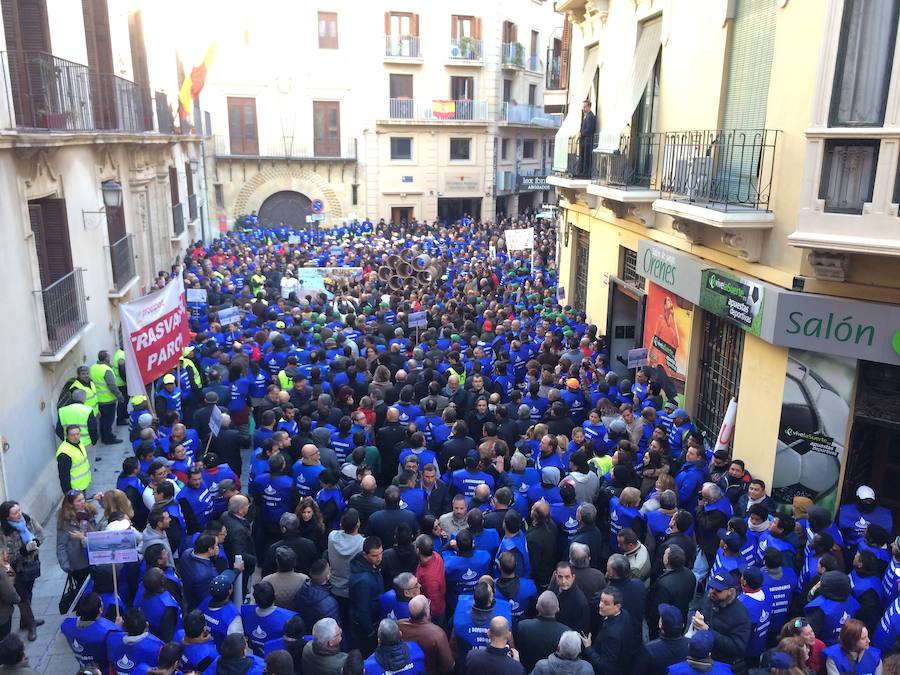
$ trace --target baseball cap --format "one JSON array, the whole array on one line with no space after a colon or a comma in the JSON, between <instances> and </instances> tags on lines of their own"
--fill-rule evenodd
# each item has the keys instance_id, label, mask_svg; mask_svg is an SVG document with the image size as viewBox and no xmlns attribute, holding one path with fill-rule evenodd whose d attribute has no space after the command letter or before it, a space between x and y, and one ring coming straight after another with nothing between
<instances>
[{"instance_id":1,"label":"baseball cap","mask_svg":"<svg viewBox=\"0 0 900 675\"><path fill-rule=\"evenodd\" d=\"M670 409L674 410L677 406L675 402L670 400L665 402L664 407L666 409Z\"/></svg>"},{"instance_id":2,"label":"baseball cap","mask_svg":"<svg viewBox=\"0 0 900 675\"><path fill-rule=\"evenodd\" d=\"M713 456L717 459L722 460L726 460L730 459L730 452L726 449L723 448L715 451Z\"/></svg>"},{"instance_id":3,"label":"baseball cap","mask_svg":"<svg viewBox=\"0 0 900 675\"><path fill-rule=\"evenodd\" d=\"M623 419L614 419L610 424L608 428L609 432L620 433L627 433L627 427Z\"/></svg>"},{"instance_id":4,"label":"baseball cap","mask_svg":"<svg viewBox=\"0 0 900 675\"><path fill-rule=\"evenodd\" d=\"M566 381L566 386L569 388L574 389L578 389L580 385L579 386L579 381L575 378L568 378Z\"/></svg>"},{"instance_id":5,"label":"baseball cap","mask_svg":"<svg viewBox=\"0 0 900 675\"><path fill-rule=\"evenodd\" d=\"M874 490L870 487L866 485L862 485L857 488L856 493L856 497L862 500L875 500L876 496Z\"/></svg>"},{"instance_id":6,"label":"baseball cap","mask_svg":"<svg viewBox=\"0 0 900 675\"><path fill-rule=\"evenodd\" d=\"M236 489L236 485L233 479L224 479L218 482L219 493L223 492Z\"/></svg>"},{"instance_id":7,"label":"baseball cap","mask_svg":"<svg viewBox=\"0 0 900 675\"><path fill-rule=\"evenodd\" d=\"M480 455L477 449L471 449L467 452L466 459L471 459L478 460L480 459Z\"/></svg>"},{"instance_id":8,"label":"baseball cap","mask_svg":"<svg viewBox=\"0 0 900 675\"><path fill-rule=\"evenodd\" d=\"M763 577L761 571L756 566L747 566L742 571L742 576L749 588L758 589L763 585Z\"/></svg>"},{"instance_id":9,"label":"baseball cap","mask_svg":"<svg viewBox=\"0 0 900 675\"><path fill-rule=\"evenodd\" d=\"M684 627L684 618L678 608L670 604L663 603L658 606L658 613L664 629L666 632L679 631Z\"/></svg>"},{"instance_id":10,"label":"baseball cap","mask_svg":"<svg viewBox=\"0 0 900 675\"><path fill-rule=\"evenodd\" d=\"M168 374L163 377L163 384L174 384L176 380L175 379L174 375L170 374Z\"/></svg>"},{"instance_id":11,"label":"baseball cap","mask_svg":"<svg viewBox=\"0 0 900 675\"><path fill-rule=\"evenodd\" d=\"M721 571L709 578L708 585L709 588L719 591L723 591L737 586L736 581L732 575L728 572Z\"/></svg>"},{"instance_id":12,"label":"baseball cap","mask_svg":"<svg viewBox=\"0 0 900 675\"><path fill-rule=\"evenodd\" d=\"M213 600L223 600L227 598L231 588L232 583L229 577L223 574L219 574L210 581L210 594Z\"/></svg>"},{"instance_id":13,"label":"baseball cap","mask_svg":"<svg viewBox=\"0 0 900 675\"><path fill-rule=\"evenodd\" d=\"M680 418L689 419L690 416L686 410L682 408L676 408L673 412L671 416L674 418Z\"/></svg>"},{"instance_id":14,"label":"baseball cap","mask_svg":"<svg viewBox=\"0 0 900 675\"><path fill-rule=\"evenodd\" d=\"M723 528L720 528L717 532L718 538L724 542L727 548L733 552L739 552L743 542L741 537L736 533L730 532Z\"/></svg>"},{"instance_id":15,"label":"baseball cap","mask_svg":"<svg viewBox=\"0 0 900 675\"><path fill-rule=\"evenodd\" d=\"M555 486L559 484L561 475L560 471L557 467L550 466L546 467L543 467L541 471L541 482L547 484Z\"/></svg>"},{"instance_id":16,"label":"baseball cap","mask_svg":"<svg viewBox=\"0 0 900 675\"><path fill-rule=\"evenodd\" d=\"M714 645L714 637L711 631L707 630L696 631L690 640L689 647L689 656L696 659L703 659L708 658Z\"/></svg>"},{"instance_id":17,"label":"baseball cap","mask_svg":"<svg viewBox=\"0 0 900 675\"><path fill-rule=\"evenodd\" d=\"M150 427L153 421L152 415L148 413L142 413L138 418L138 425L141 429Z\"/></svg>"},{"instance_id":18,"label":"baseball cap","mask_svg":"<svg viewBox=\"0 0 900 675\"><path fill-rule=\"evenodd\" d=\"M791 656L785 652L774 650L768 652L766 659L770 668L777 669L791 669L794 664Z\"/></svg>"}]
</instances>

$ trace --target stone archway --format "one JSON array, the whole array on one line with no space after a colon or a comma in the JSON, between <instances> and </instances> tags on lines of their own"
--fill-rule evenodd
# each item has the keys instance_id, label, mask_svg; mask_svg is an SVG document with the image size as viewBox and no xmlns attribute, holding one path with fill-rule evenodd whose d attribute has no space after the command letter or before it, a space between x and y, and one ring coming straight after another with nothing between
<instances>
[{"instance_id":1,"label":"stone archway","mask_svg":"<svg viewBox=\"0 0 900 675\"><path fill-rule=\"evenodd\" d=\"M302 230L307 228L306 217L311 214L311 201L308 196L298 192L285 190L274 193L264 200L257 212L259 224L265 227L276 227L283 224L294 230Z\"/></svg>"},{"instance_id":2,"label":"stone archway","mask_svg":"<svg viewBox=\"0 0 900 675\"><path fill-rule=\"evenodd\" d=\"M266 199L277 193L286 192L299 193L310 200L321 199L325 205L325 211L328 217L329 224L334 224L344 216L340 201L327 179L313 171L297 166L277 166L264 169L245 182L242 186L233 204L233 213L238 214L248 214L254 211L259 211Z\"/></svg>"}]
</instances>

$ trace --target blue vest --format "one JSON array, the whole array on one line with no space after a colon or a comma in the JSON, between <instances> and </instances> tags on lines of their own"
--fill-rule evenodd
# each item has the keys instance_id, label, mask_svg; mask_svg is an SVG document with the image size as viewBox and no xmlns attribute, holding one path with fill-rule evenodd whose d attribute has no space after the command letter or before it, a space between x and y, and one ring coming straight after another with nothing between
<instances>
[{"instance_id":1,"label":"blue vest","mask_svg":"<svg viewBox=\"0 0 900 675\"><path fill-rule=\"evenodd\" d=\"M105 670L108 666L107 645L112 633L122 633L121 629L112 622L101 617L84 628L78 628L76 617L68 617L62 622L61 631L69 644L75 658L81 666L87 666L93 663Z\"/></svg>"},{"instance_id":2,"label":"blue vest","mask_svg":"<svg viewBox=\"0 0 900 675\"><path fill-rule=\"evenodd\" d=\"M530 419L532 423L536 423L540 421L548 409L550 404L548 399L540 397L532 398L530 395L523 397L523 403L529 406L530 412Z\"/></svg>"},{"instance_id":3,"label":"blue vest","mask_svg":"<svg viewBox=\"0 0 900 675\"><path fill-rule=\"evenodd\" d=\"M448 552L444 556L445 577L448 591L458 595L472 593L479 578L488 573L491 562L490 554L486 551L475 549L470 558Z\"/></svg>"},{"instance_id":4,"label":"blue vest","mask_svg":"<svg viewBox=\"0 0 900 675\"><path fill-rule=\"evenodd\" d=\"M823 634L816 636L828 645L837 644L841 627L848 619L853 618L860 607L858 602L851 595L846 601L842 602L829 599L822 595L806 605L804 611L808 612L811 608L815 607L821 610L824 616L824 625Z\"/></svg>"},{"instance_id":5,"label":"blue vest","mask_svg":"<svg viewBox=\"0 0 900 675\"><path fill-rule=\"evenodd\" d=\"M335 487L319 490L316 496L316 501L320 509L330 501L334 502L337 510L332 523L325 523L326 528L337 529L340 527L340 520L345 508L345 504L341 490Z\"/></svg>"},{"instance_id":6,"label":"blue vest","mask_svg":"<svg viewBox=\"0 0 900 675\"><path fill-rule=\"evenodd\" d=\"M882 506L878 506L870 513L864 513L860 511L856 503L848 503L841 506L837 518L838 527L844 539L844 546L847 551L853 553L861 540L868 525L874 523L884 528L888 533L892 532L893 523L891 511Z\"/></svg>"},{"instance_id":7,"label":"blue vest","mask_svg":"<svg viewBox=\"0 0 900 675\"><path fill-rule=\"evenodd\" d=\"M300 459L293 466L292 471L300 498L312 496L319 490L319 484L318 477L325 467L321 465L304 465Z\"/></svg>"},{"instance_id":8,"label":"blue vest","mask_svg":"<svg viewBox=\"0 0 900 675\"><path fill-rule=\"evenodd\" d=\"M740 570L744 560L740 557L725 556L722 549L719 548L715 559L711 568L709 578L711 578L720 572L724 574L734 574L735 570Z\"/></svg>"},{"instance_id":9,"label":"blue vest","mask_svg":"<svg viewBox=\"0 0 900 675\"><path fill-rule=\"evenodd\" d=\"M170 394L166 389L162 388L156 393L165 400L166 406L166 411L170 412L173 411L177 411L180 417L182 415L181 398L182 400L181 391L177 388Z\"/></svg>"},{"instance_id":10,"label":"blue vest","mask_svg":"<svg viewBox=\"0 0 900 675\"><path fill-rule=\"evenodd\" d=\"M379 615L381 619L388 618L396 620L409 618L409 608L407 602L398 601L396 595L396 591L392 589L382 594L379 598Z\"/></svg>"},{"instance_id":11,"label":"blue vest","mask_svg":"<svg viewBox=\"0 0 900 675\"><path fill-rule=\"evenodd\" d=\"M116 488L124 492L127 487L132 487L140 496L146 487L139 477L134 475L128 476L121 476L117 477ZM139 507L142 512L146 513L147 510L141 498Z\"/></svg>"},{"instance_id":12,"label":"blue vest","mask_svg":"<svg viewBox=\"0 0 900 675\"><path fill-rule=\"evenodd\" d=\"M463 595L459 597L453 620L453 631L456 637L460 655L460 659L463 663L469 651L473 648L480 649L486 648L490 641L488 633L490 617L482 624L474 624L471 611L474 605L474 597L470 595ZM512 610L509 602L499 598L495 598L495 604L493 609L492 616L504 616L512 626Z\"/></svg>"},{"instance_id":13,"label":"blue vest","mask_svg":"<svg viewBox=\"0 0 900 675\"><path fill-rule=\"evenodd\" d=\"M540 472L536 469L532 467L528 467L520 474L510 471L506 472L506 477L509 482L509 487L515 492L527 493L529 488L540 483Z\"/></svg>"},{"instance_id":14,"label":"blue vest","mask_svg":"<svg viewBox=\"0 0 900 675\"><path fill-rule=\"evenodd\" d=\"M146 673L148 669L156 666L160 652L165 644L153 634L148 634L142 639L131 644L125 644L124 640L125 634L120 632L110 635L108 646L108 654L110 663L117 673L130 675Z\"/></svg>"},{"instance_id":15,"label":"blue vest","mask_svg":"<svg viewBox=\"0 0 900 675\"><path fill-rule=\"evenodd\" d=\"M179 605L168 591L164 591L156 596L144 596L140 602L140 606L143 610L147 618L151 631L154 635L158 635L164 612L169 608L175 608L177 611L177 617L176 628L181 630L182 626L181 610Z\"/></svg>"},{"instance_id":16,"label":"blue vest","mask_svg":"<svg viewBox=\"0 0 900 675\"><path fill-rule=\"evenodd\" d=\"M893 558L893 555L888 563L883 579L883 587L887 598L891 601L898 597L898 579L900 579L900 562Z\"/></svg>"},{"instance_id":17,"label":"blue vest","mask_svg":"<svg viewBox=\"0 0 900 675\"><path fill-rule=\"evenodd\" d=\"M669 666L667 671L668 675L697 675L698 671L693 668L687 661L683 661L676 664ZM721 662L713 661L711 669L704 671L704 675L729 675L733 673L731 666Z\"/></svg>"},{"instance_id":18,"label":"blue vest","mask_svg":"<svg viewBox=\"0 0 900 675\"><path fill-rule=\"evenodd\" d=\"M537 589L534 581L528 578L520 578L518 590L517 594L513 597L508 597L501 589L499 585L495 583L495 587L497 596L505 600L509 601L514 622L518 622L524 618L526 609L533 603L537 596Z\"/></svg>"},{"instance_id":19,"label":"blue vest","mask_svg":"<svg viewBox=\"0 0 900 675\"><path fill-rule=\"evenodd\" d=\"M262 655L264 645L266 641L282 637L285 623L296 613L276 606L273 611L265 616L259 616L256 605L243 605L240 612L243 624L244 633L255 654Z\"/></svg>"},{"instance_id":20,"label":"blue vest","mask_svg":"<svg viewBox=\"0 0 900 675\"><path fill-rule=\"evenodd\" d=\"M219 647L227 635L228 628L235 618L239 616L238 612L230 601L219 607L210 607L210 598L206 597L198 608L204 613L212 636L217 648Z\"/></svg>"},{"instance_id":21,"label":"blue vest","mask_svg":"<svg viewBox=\"0 0 900 675\"><path fill-rule=\"evenodd\" d=\"M400 489L401 498L400 505L400 509L407 509L414 513L417 519L421 518L425 513L427 509L427 496L424 490L420 488L412 488L404 487Z\"/></svg>"},{"instance_id":22,"label":"blue vest","mask_svg":"<svg viewBox=\"0 0 900 675\"><path fill-rule=\"evenodd\" d=\"M255 478L255 492L262 496L262 517L264 521L271 523L278 523L282 515L288 511L291 502L294 483L294 479L288 475L278 475L273 477L267 472Z\"/></svg>"},{"instance_id":23,"label":"blue vest","mask_svg":"<svg viewBox=\"0 0 900 675\"><path fill-rule=\"evenodd\" d=\"M895 600L888 608L881 620L873 638L872 643L880 649L886 652L893 651L895 645L900 637L900 600Z\"/></svg>"},{"instance_id":24,"label":"blue vest","mask_svg":"<svg viewBox=\"0 0 900 675\"><path fill-rule=\"evenodd\" d=\"M629 528L634 529L634 523L639 520L643 520L643 516L640 513L639 509L631 507L626 507L621 505L618 497L612 497L610 500L610 544L612 552L619 553L617 538L618 533L623 529Z\"/></svg>"},{"instance_id":25,"label":"blue vest","mask_svg":"<svg viewBox=\"0 0 900 675\"><path fill-rule=\"evenodd\" d=\"M214 641L210 640L200 643L182 643L184 666L185 670L191 669L202 670L209 666L218 656L218 652Z\"/></svg>"},{"instance_id":26,"label":"blue vest","mask_svg":"<svg viewBox=\"0 0 900 675\"><path fill-rule=\"evenodd\" d=\"M451 487L454 494L460 493L469 498L473 496L476 488L483 483L487 484L493 493L494 483L493 477L486 473L479 471L472 473L466 469L462 469L451 473Z\"/></svg>"},{"instance_id":27,"label":"blue vest","mask_svg":"<svg viewBox=\"0 0 900 675\"><path fill-rule=\"evenodd\" d=\"M786 567L793 567L794 565L797 552L796 546L787 540L778 538L767 531L760 536L757 554L757 559L762 560L766 549L771 546L776 548L782 552L783 564Z\"/></svg>"},{"instance_id":28,"label":"blue vest","mask_svg":"<svg viewBox=\"0 0 900 675\"><path fill-rule=\"evenodd\" d=\"M859 575L857 570L854 569L850 574L850 580L853 596L859 600L865 594L870 591L874 591L879 598L879 602L883 603L884 597L882 582L881 578L874 576L863 577Z\"/></svg>"},{"instance_id":29,"label":"blue vest","mask_svg":"<svg viewBox=\"0 0 900 675\"><path fill-rule=\"evenodd\" d=\"M268 656L271 652L279 650L287 650L287 647L284 636L280 638L272 640L266 642L263 649L265 656ZM312 635L305 635L298 639L304 647L306 643L313 641L312 640Z\"/></svg>"},{"instance_id":30,"label":"blue vest","mask_svg":"<svg viewBox=\"0 0 900 675\"><path fill-rule=\"evenodd\" d=\"M265 661L252 653L242 660L242 662L250 661L250 667L245 671L232 671L235 672L241 672L245 675L262 675L265 671ZM203 673L203 675L217 675L219 671L218 668L218 657Z\"/></svg>"},{"instance_id":31,"label":"blue vest","mask_svg":"<svg viewBox=\"0 0 900 675\"><path fill-rule=\"evenodd\" d=\"M568 551L568 544L579 528L579 524L576 518L576 513L578 508L578 504L566 505L562 503L555 503L550 505L550 513L552 520L558 525L560 543L565 542L564 550Z\"/></svg>"},{"instance_id":32,"label":"blue vest","mask_svg":"<svg viewBox=\"0 0 900 675\"><path fill-rule=\"evenodd\" d=\"M661 544L670 533L670 524L672 515L657 510L648 512L645 516L648 529L658 545Z\"/></svg>"},{"instance_id":33,"label":"blue vest","mask_svg":"<svg viewBox=\"0 0 900 675\"><path fill-rule=\"evenodd\" d=\"M486 528L473 537L474 545L476 549L488 552L491 559L495 557L500 544L500 536L495 528Z\"/></svg>"},{"instance_id":34,"label":"blue vest","mask_svg":"<svg viewBox=\"0 0 900 675\"><path fill-rule=\"evenodd\" d=\"M354 449L353 436L352 432L344 435L339 432L332 432L330 440L330 446L334 451L339 463L343 464Z\"/></svg>"},{"instance_id":35,"label":"blue vest","mask_svg":"<svg viewBox=\"0 0 900 675\"><path fill-rule=\"evenodd\" d=\"M746 655L748 662L754 664L759 662L759 658L765 649L767 636L769 631L771 618L771 600L763 589L753 594L742 593L738 598L747 610L752 626L752 631L747 644ZM756 595L762 598L753 597Z\"/></svg>"},{"instance_id":36,"label":"blue vest","mask_svg":"<svg viewBox=\"0 0 900 675\"><path fill-rule=\"evenodd\" d=\"M798 580L796 572L787 566L781 568L783 573L781 579L776 580L771 577L765 567L761 569L763 577L763 588L772 601L772 605L770 625L773 628L782 626L788 613L791 600L798 587Z\"/></svg>"},{"instance_id":37,"label":"blue vest","mask_svg":"<svg viewBox=\"0 0 900 675\"><path fill-rule=\"evenodd\" d=\"M186 485L178 494L178 499L184 499L189 505L195 517L200 531L202 531L205 526L212 516L213 508L213 500L208 488L204 485L197 489L192 488Z\"/></svg>"},{"instance_id":38,"label":"blue vest","mask_svg":"<svg viewBox=\"0 0 900 675\"><path fill-rule=\"evenodd\" d=\"M426 672L425 667L425 659L423 651L416 642L409 641L404 643L407 647L409 652L409 657L406 664L391 670L387 670L379 664L376 658L377 652L371 655L364 663L364 675L392 675L402 673L405 675L422 675Z\"/></svg>"},{"instance_id":39,"label":"blue vest","mask_svg":"<svg viewBox=\"0 0 900 675\"><path fill-rule=\"evenodd\" d=\"M881 653L879 649L870 646L863 654L860 660L852 663L848 657L841 648L840 644L835 644L827 648L823 652L826 657L831 658L837 667L840 673L852 673L855 675L874 675L881 662L880 657Z\"/></svg>"},{"instance_id":40,"label":"blue vest","mask_svg":"<svg viewBox=\"0 0 900 675\"><path fill-rule=\"evenodd\" d=\"M526 539L524 532L520 530L518 534L511 538L503 537L495 559L495 568L499 570L499 556L505 551L510 550L515 554L516 560L516 567L515 574L519 577L531 577L530 557L527 546Z\"/></svg>"}]
</instances>

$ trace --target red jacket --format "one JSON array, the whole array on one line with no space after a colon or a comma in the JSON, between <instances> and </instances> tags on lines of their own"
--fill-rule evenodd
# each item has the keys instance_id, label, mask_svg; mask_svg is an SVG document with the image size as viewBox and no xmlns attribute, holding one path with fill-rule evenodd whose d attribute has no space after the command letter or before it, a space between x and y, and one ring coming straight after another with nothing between
<instances>
[{"instance_id":1,"label":"red jacket","mask_svg":"<svg viewBox=\"0 0 900 675\"><path fill-rule=\"evenodd\" d=\"M421 587L422 593L431 601L431 616L436 617L443 615L446 610L445 598L446 594L446 585L444 564L441 555L436 551L428 562L420 562L416 570L416 577Z\"/></svg>"}]
</instances>

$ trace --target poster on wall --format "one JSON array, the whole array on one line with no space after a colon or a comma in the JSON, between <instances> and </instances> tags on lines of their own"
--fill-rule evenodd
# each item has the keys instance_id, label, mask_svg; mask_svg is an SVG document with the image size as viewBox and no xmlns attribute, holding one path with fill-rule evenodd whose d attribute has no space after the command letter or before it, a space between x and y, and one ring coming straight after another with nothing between
<instances>
[{"instance_id":1,"label":"poster on wall","mask_svg":"<svg viewBox=\"0 0 900 675\"><path fill-rule=\"evenodd\" d=\"M815 504L834 512L841 465L844 460L851 410L851 405L856 372L856 359L797 349L789 349L771 495L780 505L789 506L796 496L810 498Z\"/></svg>"},{"instance_id":2,"label":"poster on wall","mask_svg":"<svg viewBox=\"0 0 900 675\"><path fill-rule=\"evenodd\" d=\"M680 297L662 287L650 282L647 287L646 314L643 345L647 350L647 368L651 373L651 380L660 383L662 390L667 398L675 398L680 406L684 405L685 382L687 377L693 305Z\"/></svg>"},{"instance_id":3,"label":"poster on wall","mask_svg":"<svg viewBox=\"0 0 900 675\"><path fill-rule=\"evenodd\" d=\"M705 269L702 274L699 301L700 307L718 316L728 319L746 331L756 336L760 335L763 314L764 288L759 284L716 269Z\"/></svg>"}]
</instances>

